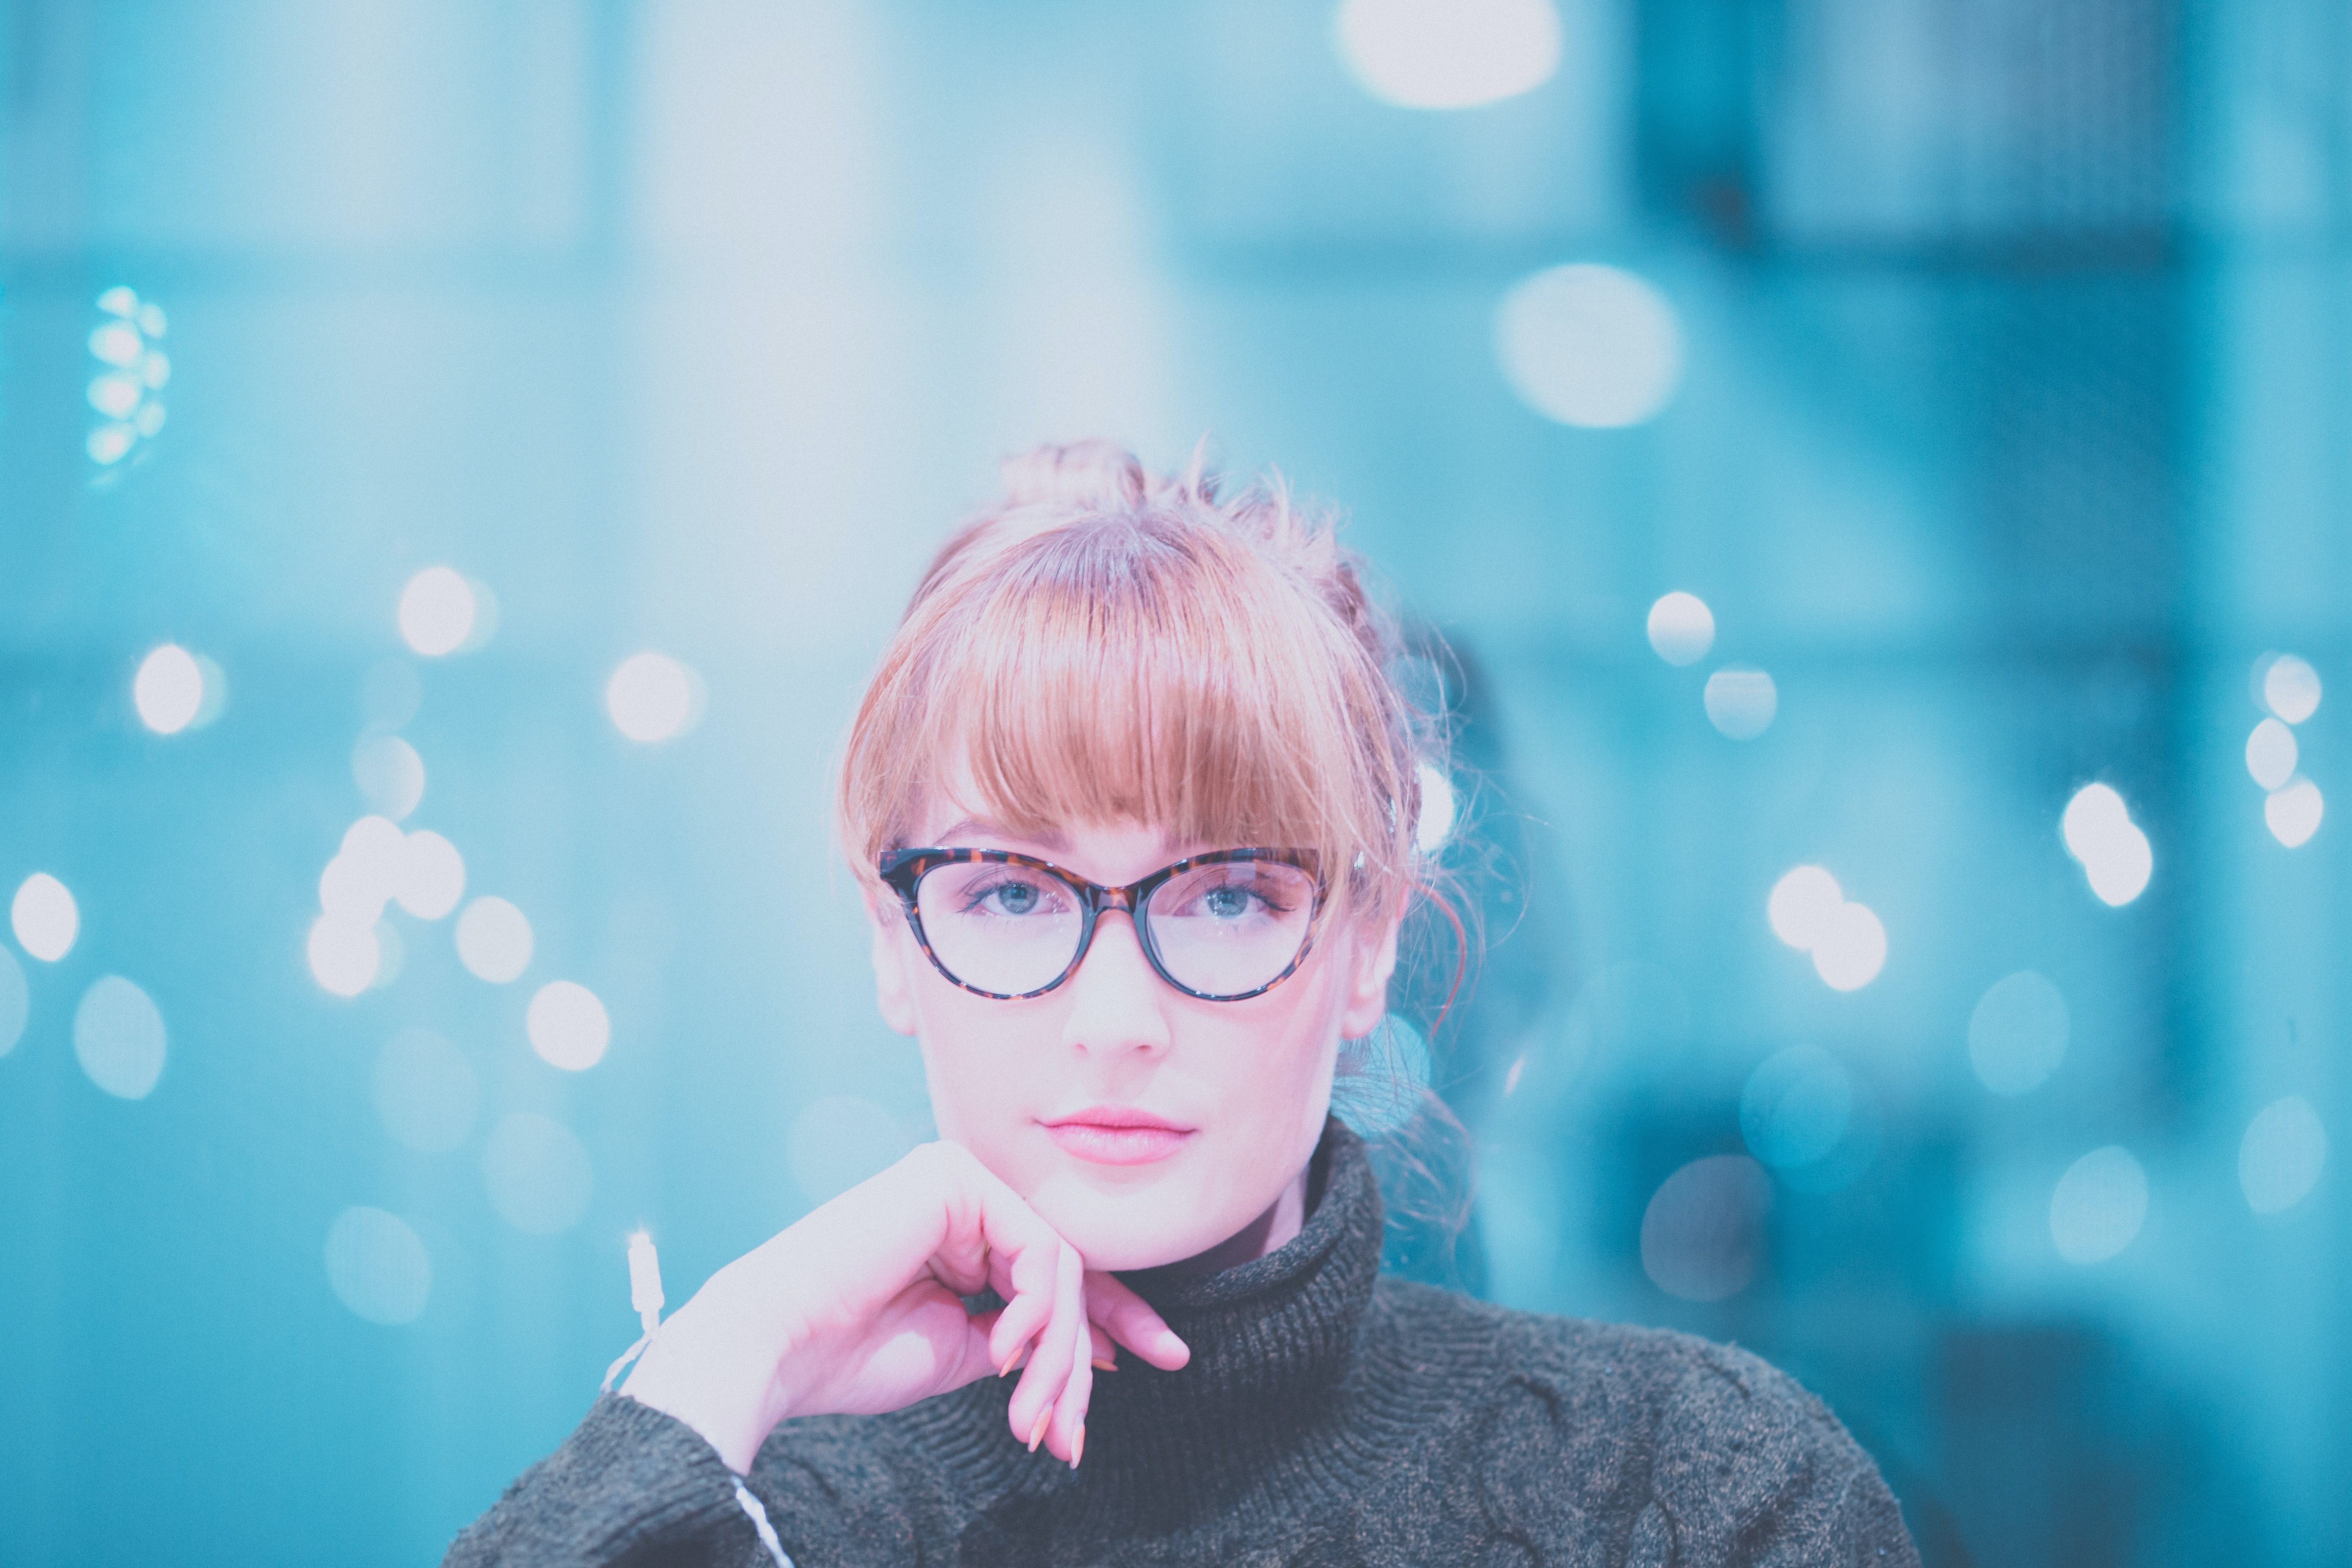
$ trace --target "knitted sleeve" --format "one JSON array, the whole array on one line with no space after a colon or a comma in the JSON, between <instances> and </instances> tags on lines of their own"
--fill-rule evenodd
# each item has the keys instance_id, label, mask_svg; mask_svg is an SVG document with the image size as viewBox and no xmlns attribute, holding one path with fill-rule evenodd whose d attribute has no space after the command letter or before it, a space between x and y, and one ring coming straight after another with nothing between
<instances>
[{"instance_id":1,"label":"knitted sleeve","mask_svg":"<svg viewBox=\"0 0 2352 1568\"><path fill-rule=\"evenodd\" d=\"M678 1421L622 1394L603 1394L562 1447L518 1478L495 1506L458 1536L445 1559L445 1568L534 1568L562 1564L732 1568L772 1563L736 1491L736 1479L703 1437Z\"/></svg>"},{"instance_id":2,"label":"knitted sleeve","mask_svg":"<svg viewBox=\"0 0 2352 1568\"><path fill-rule=\"evenodd\" d=\"M1675 1336L1678 1369L1670 1375L1652 1453L1651 1485L1675 1564L1738 1564L1745 1568L1919 1568L1916 1551L1877 1468L1822 1403L1785 1374L1737 1348Z\"/></svg>"}]
</instances>

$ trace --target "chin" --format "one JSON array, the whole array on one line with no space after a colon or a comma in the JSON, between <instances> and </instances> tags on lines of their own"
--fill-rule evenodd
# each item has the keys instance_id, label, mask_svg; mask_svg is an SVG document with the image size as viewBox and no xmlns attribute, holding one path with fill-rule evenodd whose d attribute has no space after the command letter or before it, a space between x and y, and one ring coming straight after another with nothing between
<instances>
[{"instance_id":1,"label":"chin","mask_svg":"<svg viewBox=\"0 0 2352 1568\"><path fill-rule=\"evenodd\" d=\"M1203 1217L1200 1195L1183 1191L1181 1184L1168 1184L1165 1189L1108 1194L1077 1183L1051 1182L1031 1198L1039 1214L1082 1254L1089 1269L1128 1272L1181 1261L1216 1246L1250 1223L1254 1214L1225 1224L1222 1216Z\"/></svg>"}]
</instances>

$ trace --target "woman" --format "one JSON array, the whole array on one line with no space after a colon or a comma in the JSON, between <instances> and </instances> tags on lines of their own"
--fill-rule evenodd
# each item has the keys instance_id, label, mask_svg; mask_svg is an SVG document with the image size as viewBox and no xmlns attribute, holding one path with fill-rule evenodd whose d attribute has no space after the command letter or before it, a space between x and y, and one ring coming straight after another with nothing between
<instances>
[{"instance_id":1,"label":"woman","mask_svg":"<svg viewBox=\"0 0 2352 1568\"><path fill-rule=\"evenodd\" d=\"M1328 1111L1339 1051L1382 1019L1401 920L1420 888L1417 769L1433 740L1389 679L1394 635L1327 525L1272 489L1225 500L1199 474L1159 479L1109 444L1042 449L1007 464L1007 496L951 539L920 585L857 714L839 784L839 830L866 894L880 1012L919 1043L940 1137L720 1270L659 1331L626 1384L456 1542L452 1563L796 1562L803 1568L905 1563L1916 1563L1896 1506L1872 1465L1822 1405L1751 1355L1675 1334L1517 1313L1379 1276L1382 1210L1362 1143Z\"/></svg>"}]
</instances>

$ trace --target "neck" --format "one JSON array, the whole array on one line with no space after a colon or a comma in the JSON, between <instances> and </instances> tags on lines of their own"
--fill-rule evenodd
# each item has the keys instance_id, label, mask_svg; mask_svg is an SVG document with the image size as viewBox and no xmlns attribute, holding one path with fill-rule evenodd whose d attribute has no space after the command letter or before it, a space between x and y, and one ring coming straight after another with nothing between
<instances>
[{"instance_id":1,"label":"neck","mask_svg":"<svg viewBox=\"0 0 2352 1568\"><path fill-rule=\"evenodd\" d=\"M1263 1257L1282 1247L1299 1234L1305 1219L1308 1167L1302 1168L1266 1210L1226 1240L1171 1266L1172 1271L1186 1276L1215 1274Z\"/></svg>"}]
</instances>

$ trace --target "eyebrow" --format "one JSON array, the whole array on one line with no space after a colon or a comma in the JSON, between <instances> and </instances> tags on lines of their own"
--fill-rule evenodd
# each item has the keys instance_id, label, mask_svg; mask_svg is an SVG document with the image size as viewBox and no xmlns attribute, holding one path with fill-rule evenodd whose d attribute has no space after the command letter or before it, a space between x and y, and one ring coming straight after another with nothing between
<instances>
[{"instance_id":1,"label":"eyebrow","mask_svg":"<svg viewBox=\"0 0 2352 1568\"><path fill-rule=\"evenodd\" d=\"M983 819L965 817L948 826L938 836L937 842L943 847L951 846L967 835L976 835L1013 842L1030 844L1056 852L1066 851L1068 846L1066 837L1055 829L1034 835L1013 834Z\"/></svg>"}]
</instances>

